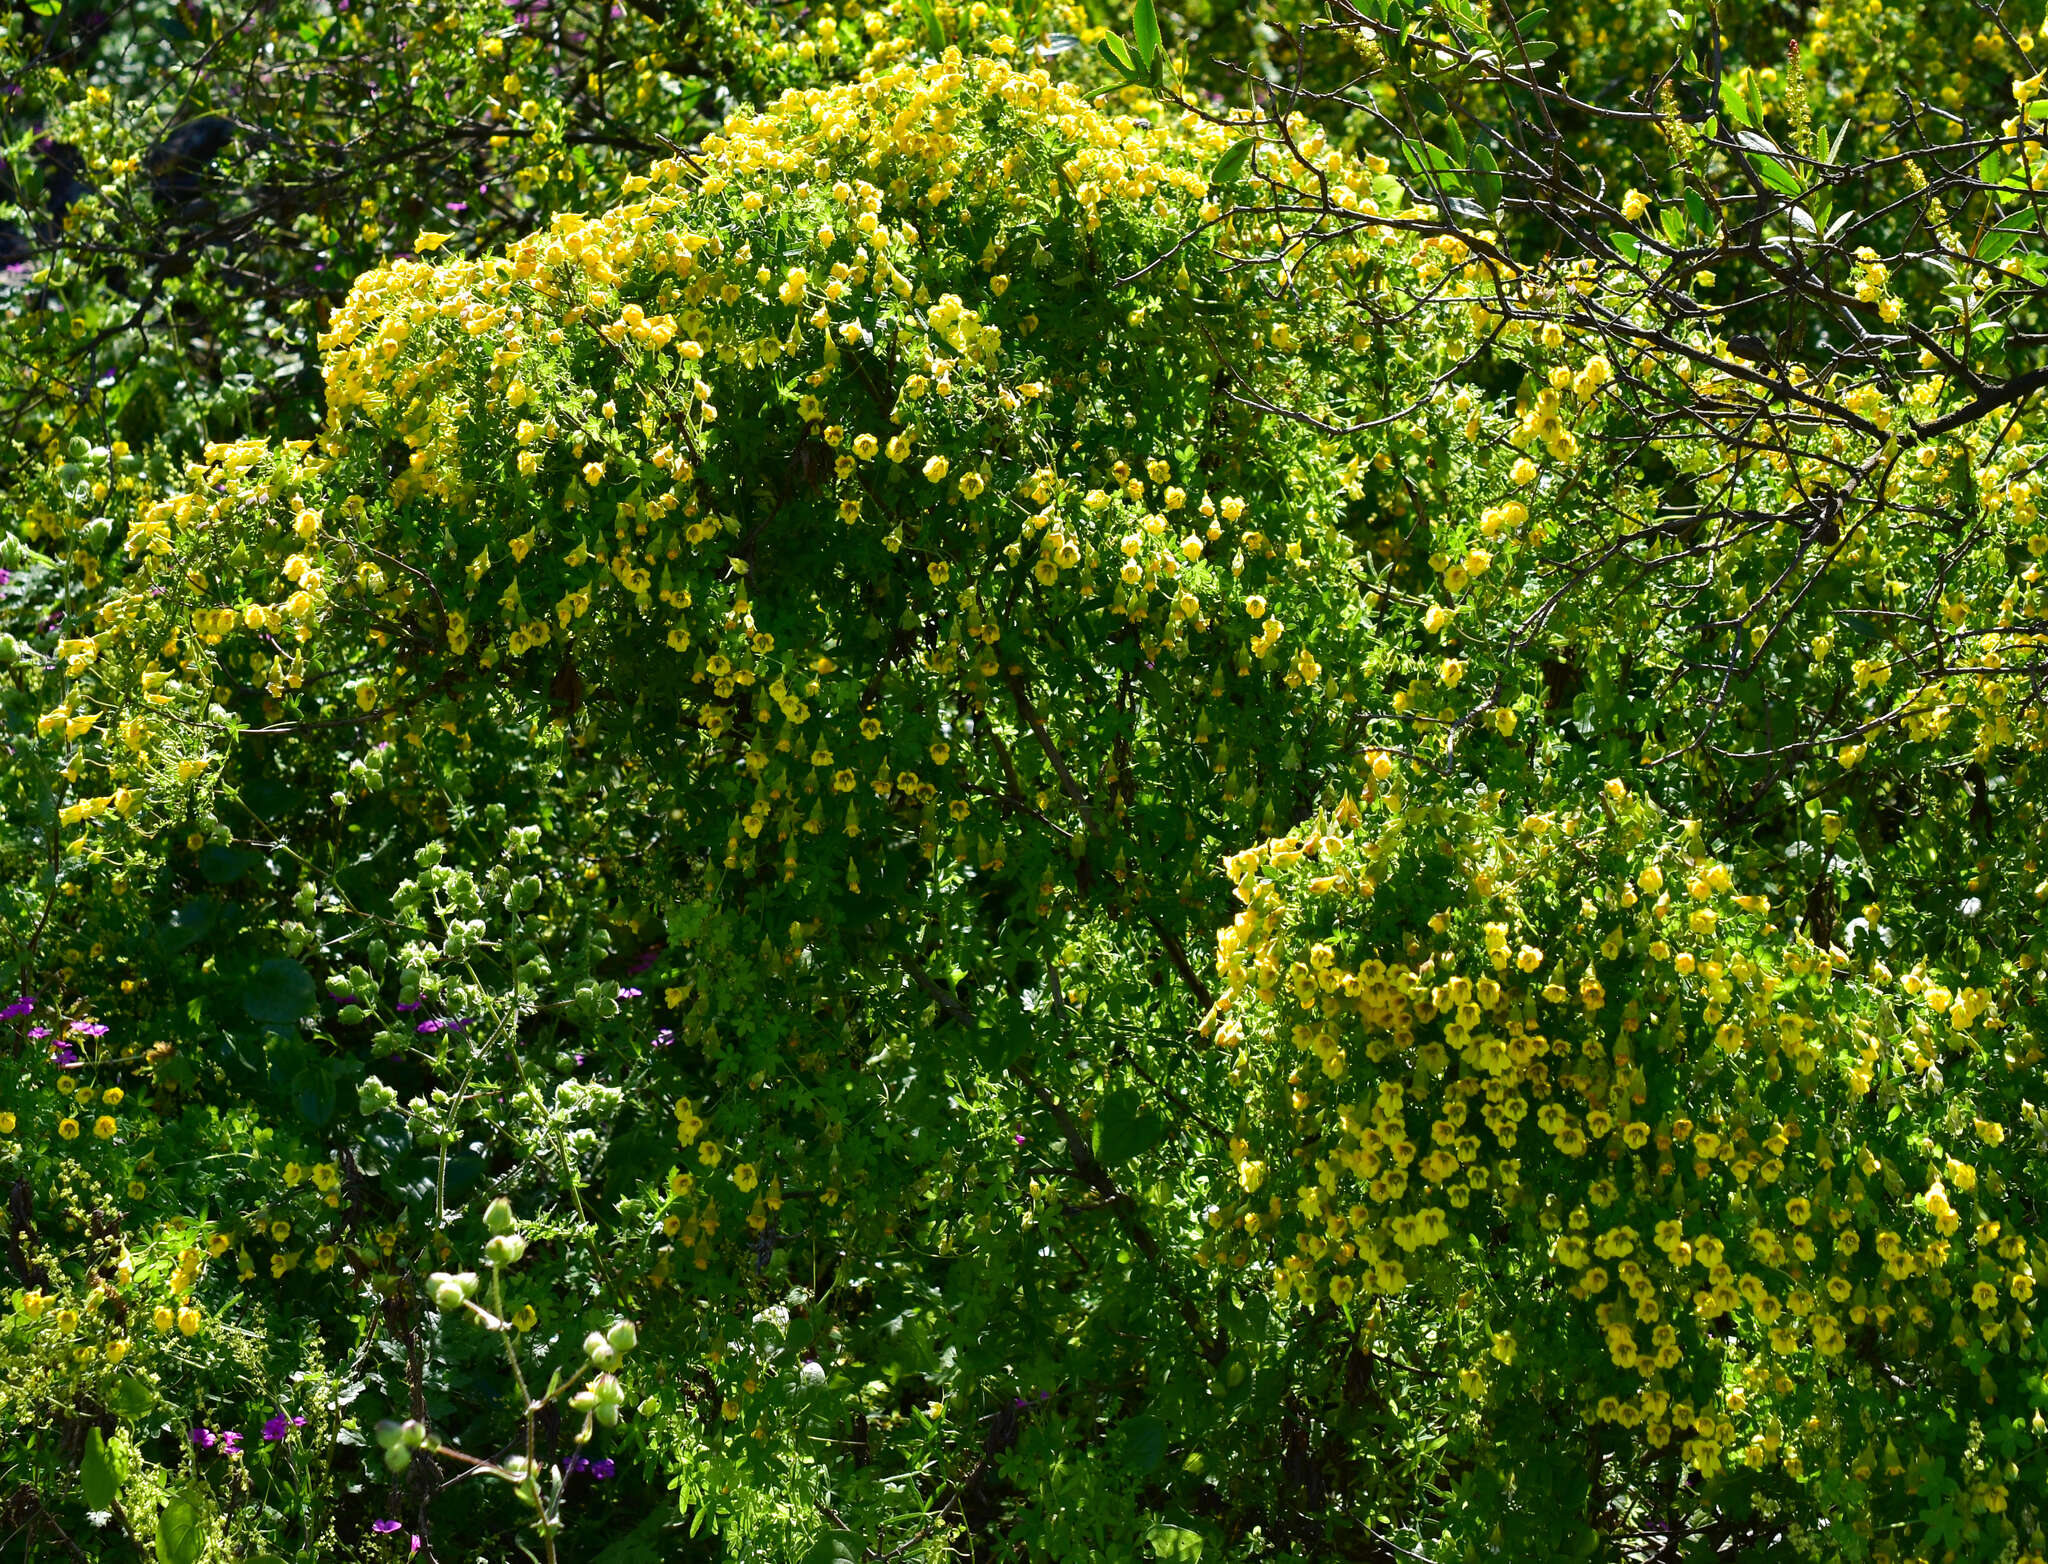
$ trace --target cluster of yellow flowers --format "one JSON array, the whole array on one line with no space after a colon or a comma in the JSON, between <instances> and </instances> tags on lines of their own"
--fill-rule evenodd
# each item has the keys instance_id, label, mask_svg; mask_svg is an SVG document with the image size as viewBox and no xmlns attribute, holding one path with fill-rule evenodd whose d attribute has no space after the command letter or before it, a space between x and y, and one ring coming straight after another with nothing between
<instances>
[{"instance_id":1,"label":"cluster of yellow flowers","mask_svg":"<svg viewBox=\"0 0 2048 1564\"><path fill-rule=\"evenodd\" d=\"M795 452L794 506L836 517L877 570L910 567L922 675L976 704L1026 664L990 575L1021 570L1061 613L1104 600L1151 660L1192 652L1302 688L1324 674L1282 598L1308 590L1322 501L1276 470L1207 489L1201 406L1175 407L1136 451L1056 438L1091 415L1111 359L1089 367L1076 353L1127 351L1119 339L1036 349L1081 327L1047 315L1048 216L1077 213L1082 234L1142 251L1161 233L1197 231L1170 289L1220 298L1257 352L1282 364L1331 350L1310 320L1361 265L1463 263L1384 225L1294 266L1287 310L1257 309L1229 276L1233 248L1266 238L1219 206L1203 174L1236 133L1194 115L1111 113L995 37L977 56L952 48L931 68L904 63L881 38L860 79L733 115L693 160L668 159L627 182L629 202L590 219L568 215L496 256L399 260L360 279L322 338L329 418L319 441L211 446L177 492L143 498L125 542L132 569L73 651L70 692L44 719L75 743L66 824L157 823L189 792L214 786L223 734L213 703L229 659L277 704L314 685L348 690L365 722L394 724L436 656L507 676L538 647L621 669L624 684L672 697L715 752L739 756L753 793L730 823L728 865L773 841L789 876L806 837L866 831L855 797L828 818L827 797L863 792L918 814L921 851L936 855L946 823L958 861L1000 865L1008 849L975 815L977 792L942 733L901 733L835 680L845 624L758 613L753 537L765 523L741 505L764 441ZM1295 179L1338 178L1371 216L1401 198L1384 174L1320 144ZM1303 516L1297 536L1274 539L1257 523L1284 495ZM1121 330L1148 344L1158 306L1136 292ZM1336 480L1359 493L1356 460Z\"/></svg>"},{"instance_id":2,"label":"cluster of yellow flowers","mask_svg":"<svg viewBox=\"0 0 2048 1564\"><path fill-rule=\"evenodd\" d=\"M1766 897L1739 894L1730 871L1614 781L1596 807L1502 821L1485 800L1440 834L1410 823L1392 793L1236 855L1228 864L1243 908L1219 938L1218 969L1227 985L1208 1026L1252 1086L1233 1151L1232 1198L1215 1208L1216 1258L1239 1266L1268 1253L1275 1290L1305 1306L1399 1292L1416 1282L1420 1254L1443 1248L1458 1286L1481 1289L1499 1328L1472 1345L1475 1388L1494 1342L1560 1329L1606 1369L1585 1374L1586 1413L1633 1428L1709 1473L1726 1460L1809 1462L1861 1437L1855 1426L1786 1427L1772 1397L1724 1387L1724 1363L1734 1342L1786 1390L1850 1372L1844 1349L1867 1335L1894 1361L1951 1345L2009 1354L2034 1336L2034 1282L2048 1255L2008 1191L2008 1117L2024 1112L2015 1088L2040 1051L2010 1052L1995 996L1874 969L1776 930ZM1463 1264L1458 1243L1506 1222L1528 1228L1535 1292L1565 1310L1562 1328L1511 1278ZM1891 1106L1945 1089L1952 1096L1938 1144L1891 1130ZM1427 865L1469 887L1447 905Z\"/></svg>"}]
</instances>

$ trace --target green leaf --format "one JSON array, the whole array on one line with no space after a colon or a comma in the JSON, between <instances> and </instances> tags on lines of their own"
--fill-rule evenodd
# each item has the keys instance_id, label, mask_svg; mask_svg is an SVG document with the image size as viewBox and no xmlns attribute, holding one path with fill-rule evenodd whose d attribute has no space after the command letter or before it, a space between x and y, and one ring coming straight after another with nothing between
<instances>
[{"instance_id":1,"label":"green leaf","mask_svg":"<svg viewBox=\"0 0 2048 1564\"><path fill-rule=\"evenodd\" d=\"M167 953L174 954L190 948L206 937L219 922L220 902L213 897L203 897L187 903L175 910L158 934L159 943Z\"/></svg>"},{"instance_id":2,"label":"green leaf","mask_svg":"<svg viewBox=\"0 0 2048 1564\"><path fill-rule=\"evenodd\" d=\"M295 959L281 957L265 961L251 978L242 995L243 1008L250 1018L261 1023L281 1027L289 1026L317 1007L317 988L308 970Z\"/></svg>"},{"instance_id":3,"label":"green leaf","mask_svg":"<svg viewBox=\"0 0 2048 1564\"><path fill-rule=\"evenodd\" d=\"M1096 45L1098 54L1108 63L1128 79L1134 81L1140 79L1126 45L1118 34L1109 33Z\"/></svg>"},{"instance_id":4,"label":"green leaf","mask_svg":"<svg viewBox=\"0 0 2048 1564\"><path fill-rule=\"evenodd\" d=\"M1248 137L1236 142L1219 156L1210 176L1211 185L1217 187L1227 186L1237 181L1243 174L1256 145L1256 139Z\"/></svg>"},{"instance_id":5,"label":"green leaf","mask_svg":"<svg viewBox=\"0 0 2048 1564\"><path fill-rule=\"evenodd\" d=\"M80 1467L81 1487L88 1509L101 1512L111 1510L117 1497L120 1483L114 1460L107 1447L102 1431L95 1427L89 1430Z\"/></svg>"},{"instance_id":6,"label":"green leaf","mask_svg":"<svg viewBox=\"0 0 2048 1564\"><path fill-rule=\"evenodd\" d=\"M146 1380L131 1372L121 1372L111 1377L102 1387L101 1396L106 1405L119 1417L131 1421L139 1419L147 1414L155 1403L155 1395Z\"/></svg>"},{"instance_id":7,"label":"green leaf","mask_svg":"<svg viewBox=\"0 0 2048 1564\"><path fill-rule=\"evenodd\" d=\"M1704 197L1697 191L1689 187L1685 191L1684 201L1687 215L1695 229L1703 235L1711 235L1714 230L1713 219Z\"/></svg>"},{"instance_id":8,"label":"green leaf","mask_svg":"<svg viewBox=\"0 0 2048 1564\"><path fill-rule=\"evenodd\" d=\"M918 12L925 25L933 51L943 51L947 42L945 32L939 17L933 0L915 0Z\"/></svg>"},{"instance_id":9,"label":"green leaf","mask_svg":"<svg viewBox=\"0 0 2048 1564\"><path fill-rule=\"evenodd\" d=\"M1684 217L1677 208L1667 205L1660 210L1660 223L1666 237L1673 247L1682 247L1685 239Z\"/></svg>"},{"instance_id":10,"label":"green leaf","mask_svg":"<svg viewBox=\"0 0 2048 1564\"><path fill-rule=\"evenodd\" d=\"M338 1099L335 1078L322 1062L309 1062L294 1075L290 1084L295 1108L316 1128L323 1127L332 1120Z\"/></svg>"},{"instance_id":11,"label":"green leaf","mask_svg":"<svg viewBox=\"0 0 2048 1564\"><path fill-rule=\"evenodd\" d=\"M1102 1100L1091 1128L1091 1149L1097 1161L1106 1166L1115 1166L1158 1145L1166 1133L1165 1122L1147 1109L1136 1091L1126 1088L1111 1092Z\"/></svg>"},{"instance_id":12,"label":"green leaf","mask_svg":"<svg viewBox=\"0 0 2048 1564\"><path fill-rule=\"evenodd\" d=\"M1502 185L1496 160L1488 147L1482 143L1472 146L1470 156L1475 194L1481 205L1490 213L1499 207L1502 194Z\"/></svg>"},{"instance_id":13,"label":"green leaf","mask_svg":"<svg viewBox=\"0 0 2048 1564\"><path fill-rule=\"evenodd\" d=\"M1164 1462L1168 1441L1168 1433L1165 1423L1157 1417L1149 1414L1142 1414L1125 1422L1120 1432L1124 1461L1135 1472L1146 1473L1156 1470Z\"/></svg>"},{"instance_id":14,"label":"green leaf","mask_svg":"<svg viewBox=\"0 0 2048 1564\"><path fill-rule=\"evenodd\" d=\"M1203 1555L1203 1538L1199 1533L1182 1527L1161 1524L1153 1527L1146 1537L1156 1558L1171 1564L1198 1564Z\"/></svg>"},{"instance_id":15,"label":"green leaf","mask_svg":"<svg viewBox=\"0 0 2048 1564\"><path fill-rule=\"evenodd\" d=\"M1784 164L1775 158L1759 154L1755 158L1758 174L1763 183L1769 188L1781 194L1795 197L1801 194L1803 187L1796 175Z\"/></svg>"},{"instance_id":16,"label":"green leaf","mask_svg":"<svg viewBox=\"0 0 2048 1564\"><path fill-rule=\"evenodd\" d=\"M205 1528L199 1509L186 1497L178 1496L171 1499L157 1517L156 1550L160 1564L198 1564L206 1548Z\"/></svg>"},{"instance_id":17,"label":"green leaf","mask_svg":"<svg viewBox=\"0 0 2048 1564\"><path fill-rule=\"evenodd\" d=\"M2019 241L2022 236L2036 231L2036 217L2031 210L2023 209L2004 216L1981 240L1975 253L1978 260L1988 263L1996 262L2009 252Z\"/></svg>"},{"instance_id":18,"label":"green leaf","mask_svg":"<svg viewBox=\"0 0 2048 1564\"><path fill-rule=\"evenodd\" d=\"M1466 182L1445 150L1427 142L1404 140L1402 146L1404 157L1412 169L1433 185L1439 185L1451 194L1465 194L1467 190Z\"/></svg>"},{"instance_id":19,"label":"green leaf","mask_svg":"<svg viewBox=\"0 0 2048 1564\"><path fill-rule=\"evenodd\" d=\"M1445 136L1451 161L1455 165L1462 167L1469 162L1469 153L1465 136L1455 116L1450 116L1445 120Z\"/></svg>"},{"instance_id":20,"label":"green leaf","mask_svg":"<svg viewBox=\"0 0 2048 1564\"><path fill-rule=\"evenodd\" d=\"M1161 45L1161 34L1153 0L1137 0L1134 17L1134 39L1140 56L1148 69L1159 54Z\"/></svg>"},{"instance_id":21,"label":"green leaf","mask_svg":"<svg viewBox=\"0 0 2048 1564\"><path fill-rule=\"evenodd\" d=\"M1720 86L1720 101L1723 112L1735 123L1746 128L1754 126L1757 122L1752 116L1742 93L1732 76L1723 75Z\"/></svg>"}]
</instances>

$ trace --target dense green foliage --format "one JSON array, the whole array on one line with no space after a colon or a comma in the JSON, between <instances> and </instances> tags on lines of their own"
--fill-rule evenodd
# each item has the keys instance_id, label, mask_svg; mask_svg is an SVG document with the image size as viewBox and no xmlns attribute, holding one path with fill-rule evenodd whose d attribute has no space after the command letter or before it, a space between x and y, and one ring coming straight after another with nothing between
<instances>
[{"instance_id":1,"label":"dense green foliage","mask_svg":"<svg viewBox=\"0 0 2048 1564\"><path fill-rule=\"evenodd\" d=\"M1927 4L1721 18L1627 5L1206 8L1117 18L1032 6L276 5L10 16L0 406L12 529L0 541L0 1022L21 1076L0 1098L12 1303L0 1323L1 1509L34 1556L324 1559L1797 1557L2038 1563L2048 1546L2048 1388L2036 1339L2043 1183L2040 560L2043 104L2026 17Z\"/></svg>"}]
</instances>

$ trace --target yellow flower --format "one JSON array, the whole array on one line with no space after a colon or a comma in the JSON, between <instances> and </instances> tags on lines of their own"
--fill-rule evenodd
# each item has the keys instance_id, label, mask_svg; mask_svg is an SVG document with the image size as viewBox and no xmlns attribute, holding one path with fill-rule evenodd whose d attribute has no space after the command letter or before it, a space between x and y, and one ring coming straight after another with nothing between
<instances>
[{"instance_id":1,"label":"yellow flower","mask_svg":"<svg viewBox=\"0 0 2048 1564\"><path fill-rule=\"evenodd\" d=\"M102 1095L102 1100L108 1108L118 1107L125 1098L125 1093L121 1087L110 1087Z\"/></svg>"},{"instance_id":2,"label":"yellow flower","mask_svg":"<svg viewBox=\"0 0 2048 1564\"><path fill-rule=\"evenodd\" d=\"M442 247L453 235L449 233L426 231L421 231L415 238L413 249L419 253L430 253Z\"/></svg>"},{"instance_id":3,"label":"yellow flower","mask_svg":"<svg viewBox=\"0 0 2048 1564\"><path fill-rule=\"evenodd\" d=\"M594 486L603 480L605 473L605 467L602 461L594 460L585 464L582 470L582 476L588 484Z\"/></svg>"},{"instance_id":4,"label":"yellow flower","mask_svg":"<svg viewBox=\"0 0 2048 1564\"><path fill-rule=\"evenodd\" d=\"M8 1111L0 1111L0 1134L11 1134L15 1130L17 1122L16 1115Z\"/></svg>"},{"instance_id":5,"label":"yellow flower","mask_svg":"<svg viewBox=\"0 0 2048 1564\"><path fill-rule=\"evenodd\" d=\"M743 1163L736 1166L732 1173L733 1182L743 1192L748 1192L754 1189L759 1181L757 1171L751 1163Z\"/></svg>"},{"instance_id":6,"label":"yellow flower","mask_svg":"<svg viewBox=\"0 0 2048 1564\"><path fill-rule=\"evenodd\" d=\"M177 1329L184 1335L189 1337L197 1334L201 1326L202 1318L199 1311L194 1307L188 1305L177 1311L176 1322Z\"/></svg>"},{"instance_id":7,"label":"yellow flower","mask_svg":"<svg viewBox=\"0 0 2048 1564\"><path fill-rule=\"evenodd\" d=\"M1625 220L1631 222L1637 221L1649 210L1651 203L1650 198L1640 191L1632 189L1625 193L1621 205L1622 214Z\"/></svg>"},{"instance_id":8,"label":"yellow flower","mask_svg":"<svg viewBox=\"0 0 2048 1564\"><path fill-rule=\"evenodd\" d=\"M80 1133L80 1126L77 1119L70 1117L65 1117L59 1121L57 1128L61 1138L67 1141L76 1140Z\"/></svg>"},{"instance_id":9,"label":"yellow flower","mask_svg":"<svg viewBox=\"0 0 2048 1564\"><path fill-rule=\"evenodd\" d=\"M153 1312L151 1319L152 1326L159 1333L167 1333L174 1327L175 1321L174 1313L169 1307L159 1305Z\"/></svg>"},{"instance_id":10,"label":"yellow flower","mask_svg":"<svg viewBox=\"0 0 2048 1564\"><path fill-rule=\"evenodd\" d=\"M304 1171L298 1163L289 1160L284 1167L282 1177L287 1187L295 1187L304 1178Z\"/></svg>"},{"instance_id":11,"label":"yellow flower","mask_svg":"<svg viewBox=\"0 0 2048 1564\"><path fill-rule=\"evenodd\" d=\"M337 1246L330 1244L323 1244L316 1247L313 1259L315 1268L323 1271L332 1267L338 1257Z\"/></svg>"},{"instance_id":12,"label":"yellow flower","mask_svg":"<svg viewBox=\"0 0 2048 1564\"><path fill-rule=\"evenodd\" d=\"M934 455L924 465L922 471L927 480L934 483L940 482L946 477L949 470L949 461L944 455Z\"/></svg>"}]
</instances>

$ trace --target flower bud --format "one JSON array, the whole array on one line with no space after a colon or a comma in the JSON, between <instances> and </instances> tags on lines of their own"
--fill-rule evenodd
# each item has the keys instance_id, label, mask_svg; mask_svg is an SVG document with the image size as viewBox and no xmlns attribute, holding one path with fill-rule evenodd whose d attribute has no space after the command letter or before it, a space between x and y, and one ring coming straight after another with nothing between
<instances>
[{"instance_id":1,"label":"flower bud","mask_svg":"<svg viewBox=\"0 0 2048 1564\"><path fill-rule=\"evenodd\" d=\"M621 1319L614 1323L607 1332L606 1339L613 1350L622 1355L632 1350L637 1344L637 1329L631 1321Z\"/></svg>"},{"instance_id":2,"label":"flower bud","mask_svg":"<svg viewBox=\"0 0 2048 1564\"><path fill-rule=\"evenodd\" d=\"M515 1233L508 1233L490 1238L485 1247L485 1258L492 1267L501 1269L517 1263L524 1255L526 1244L525 1236Z\"/></svg>"},{"instance_id":3,"label":"flower bud","mask_svg":"<svg viewBox=\"0 0 2048 1564\"><path fill-rule=\"evenodd\" d=\"M517 1225L515 1214L508 1198L501 1196L491 1201L484 1214L485 1225L492 1235L509 1235Z\"/></svg>"},{"instance_id":4,"label":"flower bud","mask_svg":"<svg viewBox=\"0 0 2048 1564\"><path fill-rule=\"evenodd\" d=\"M434 1299L438 1307L445 1311L457 1309L464 1303L465 1295L460 1283L452 1275L436 1272L430 1279Z\"/></svg>"},{"instance_id":5,"label":"flower bud","mask_svg":"<svg viewBox=\"0 0 2048 1564\"><path fill-rule=\"evenodd\" d=\"M604 1334L593 1330L585 1338L584 1349L591 1360L601 1368L609 1368L616 1364L619 1355L612 1347Z\"/></svg>"},{"instance_id":6,"label":"flower bud","mask_svg":"<svg viewBox=\"0 0 2048 1564\"><path fill-rule=\"evenodd\" d=\"M406 1470L412 1458L412 1451L401 1443L385 1449L383 1459L388 1471L396 1475Z\"/></svg>"}]
</instances>

